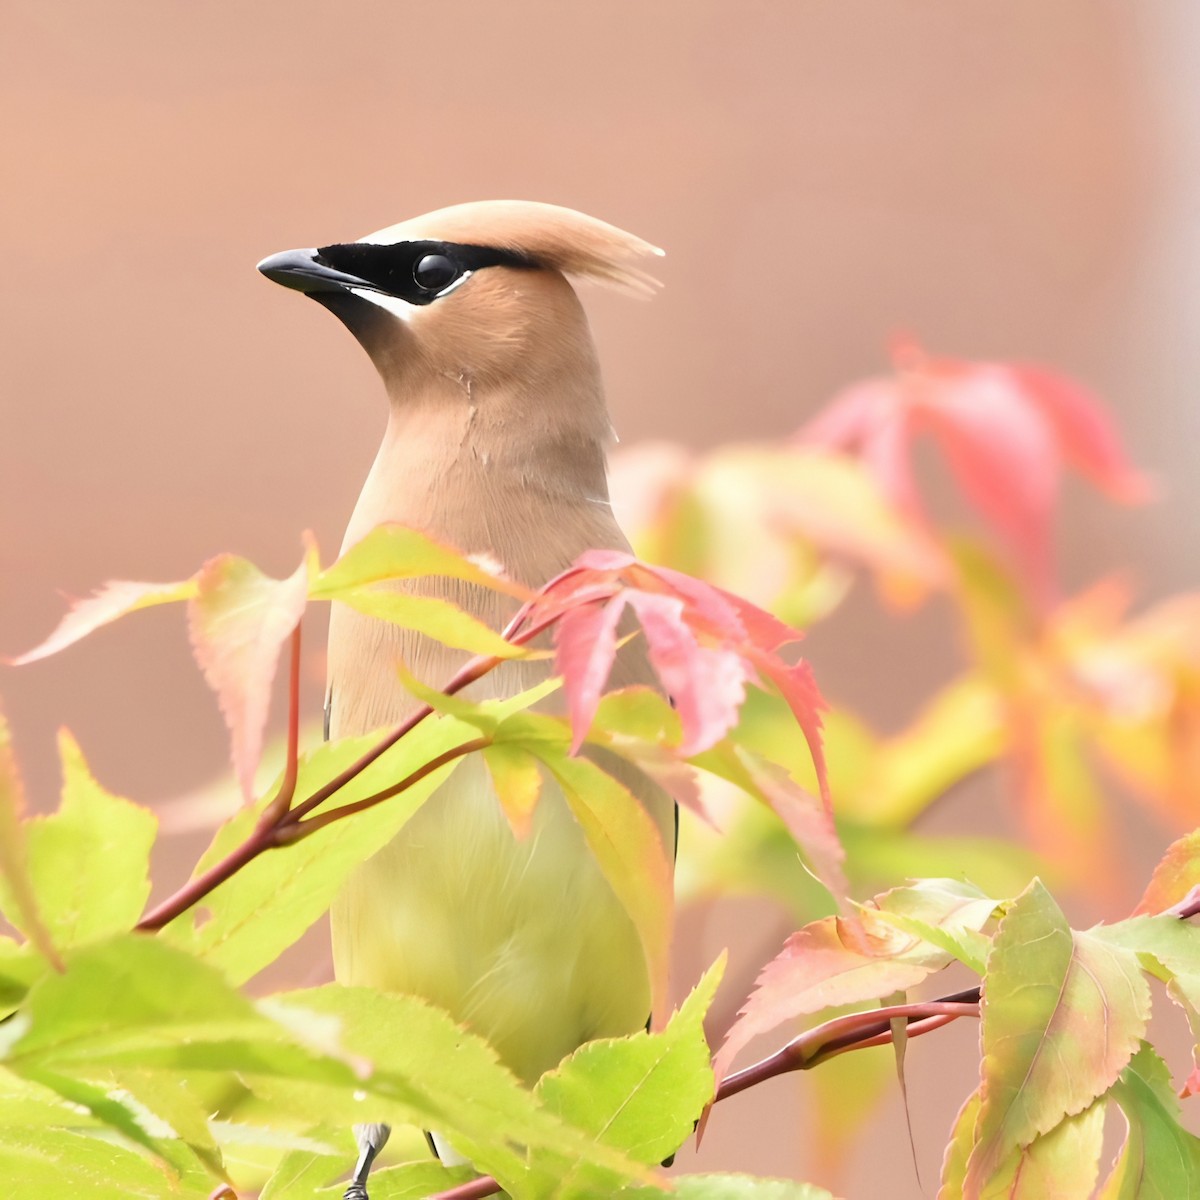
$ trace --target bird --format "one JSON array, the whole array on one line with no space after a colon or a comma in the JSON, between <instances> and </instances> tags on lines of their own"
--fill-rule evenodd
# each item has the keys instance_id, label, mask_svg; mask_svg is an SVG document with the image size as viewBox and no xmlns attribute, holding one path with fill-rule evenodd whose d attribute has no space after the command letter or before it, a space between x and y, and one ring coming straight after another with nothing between
<instances>
[{"instance_id":1,"label":"bird","mask_svg":"<svg viewBox=\"0 0 1200 1200\"><path fill-rule=\"evenodd\" d=\"M485 555L526 587L540 587L589 549L629 550L609 500L606 458L614 437L590 326L572 280L591 280L647 295L658 285L641 264L662 251L613 225L556 204L509 200L463 203L395 224L358 240L274 254L257 265L266 278L309 296L337 317L367 353L383 382L388 404L385 434L348 523L343 550L384 522L403 523L472 555ZM396 835L353 873L330 909L333 953L337 981L423 997L490 1042L502 1060L527 1086L591 1039L629 1034L647 1026L651 986L634 926L604 877L559 789L545 778L530 833L518 839L505 818L479 755L465 759ZM419 704L402 683L397 663L434 688L448 680L466 656L420 635L334 602L330 611L325 735L335 739L397 724ZM440 577L396 586L452 601L493 628L502 628L516 603L498 592ZM672 799L630 766L607 760L602 764L631 789L653 818L669 855L678 832ZM475 699L511 696L544 680L551 669L545 660L504 663L465 693ZM345 1200L366 1200L369 1170L390 1132L384 1124L355 1126L358 1154ZM621 648L611 686L654 683L637 639ZM464 1162L446 1138L427 1134L443 1163Z\"/></svg>"}]
</instances>

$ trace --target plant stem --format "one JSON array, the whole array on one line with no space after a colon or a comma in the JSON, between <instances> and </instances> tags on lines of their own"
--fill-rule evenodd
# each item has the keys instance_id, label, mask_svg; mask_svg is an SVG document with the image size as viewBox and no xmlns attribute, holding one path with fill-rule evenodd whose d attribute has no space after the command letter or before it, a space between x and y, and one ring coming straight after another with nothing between
<instances>
[{"instance_id":1,"label":"plant stem","mask_svg":"<svg viewBox=\"0 0 1200 1200\"><path fill-rule=\"evenodd\" d=\"M244 842L201 875L193 879L143 916L134 928L146 932L156 931L190 908L263 852L293 842L329 822L322 818L303 823L301 819L349 783L435 710L425 704L394 728L352 764L295 807L291 807L298 773L298 751L299 631L297 627L292 642L292 679L290 691L288 764L279 791L264 811L254 830ZM385 791L328 814L334 821L398 793L460 754L468 752L461 747L418 770ZM462 690L508 660L495 656L478 656L468 661L440 690L449 696ZM557 612L534 622L518 633L515 618L504 634L514 647L527 644L553 624L561 614Z\"/></svg>"},{"instance_id":2,"label":"plant stem","mask_svg":"<svg viewBox=\"0 0 1200 1200\"><path fill-rule=\"evenodd\" d=\"M296 841L331 823L372 807L406 790L449 763L468 754L489 746L493 740L489 737L480 737L450 749L430 760L395 784L377 793L354 802L301 821L285 823L276 831L276 843L281 845Z\"/></svg>"},{"instance_id":3,"label":"plant stem","mask_svg":"<svg viewBox=\"0 0 1200 1200\"><path fill-rule=\"evenodd\" d=\"M865 1044L884 1044L892 1040L891 1019L902 1018L909 1020L908 1037L929 1031L924 1027L928 1018L940 1018L939 1024L964 1016L979 1016L978 1001L936 1000L888 1007L840 1016L804 1032L767 1058L726 1078L718 1087L714 1102L725 1099L777 1075L810 1068L847 1050L860 1048Z\"/></svg>"}]
</instances>

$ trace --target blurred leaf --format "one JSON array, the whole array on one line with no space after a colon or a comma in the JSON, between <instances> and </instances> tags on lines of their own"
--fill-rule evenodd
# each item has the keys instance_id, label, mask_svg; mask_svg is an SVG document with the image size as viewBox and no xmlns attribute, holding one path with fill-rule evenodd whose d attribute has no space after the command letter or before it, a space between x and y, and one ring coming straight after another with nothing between
<instances>
[{"instance_id":1,"label":"blurred leaf","mask_svg":"<svg viewBox=\"0 0 1200 1200\"><path fill-rule=\"evenodd\" d=\"M601 1142L617 1147L638 1161L654 1166L680 1148L714 1094L714 1077L702 1024L725 968L723 955L703 977L660 1034L640 1033L619 1039L605 1039L585 1043L554 1070L541 1076L534 1093L547 1109ZM587 1180L597 1195L604 1179L580 1164L563 1170L563 1190L577 1188Z\"/></svg>"},{"instance_id":2,"label":"blurred leaf","mask_svg":"<svg viewBox=\"0 0 1200 1200\"><path fill-rule=\"evenodd\" d=\"M671 1176L669 1188L640 1187L622 1190L617 1195L624 1200L652 1200L656 1197L673 1197L677 1200L836 1200L830 1193L812 1184L787 1180L773 1179L727 1174Z\"/></svg>"},{"instance_id":3,"label":"blurred leaf","mask_svg":"<svg viewBox=\"0 0 1200 1200\"><path fill-rule=\"evenodd\" d=\"M855 803L839 806L848 815L858 811L864 819L906 825L968 776L997 760L1006 748L1002 714L993 689L976 676L966 675L939 691L902 733L882 741L869 761L869 774Z\"/></svg>"},{"instance_id":4,"label":"blurred leaf","mask_svg":"<svg viewBox=\"0 0 1200 1200\"><path fill-rule=\"evenodd\" d=\"M991 1176L982 1182L978 1200L1091 1200L1097 1179L1104 1132L1105 1102L1096 1101L1082 1112L1067 1118L1028 1145L1012 1151ZM971 1152L980 1106L979 1092L975 1091L961 1109L946 1149L938 1200L963 1200L967 1157Z\"/></svg>"},{"instance_id":5,"label":"blurred leaf","mask_svg":"<svg viewBox=\"0 0 1200 1200\"><path fill-rule=\"evenodd\" d=\"M912 463L914 442L921 433L931 433L966 500L979 512L1018 565L1032 594L1043 603L1052 596L1051 533L1063 464L1077 467L1119 501L1143 500L1147 489L1123 456L1116 433L1096 399L1078 386L1039 367L935 358L908 341L895 349L895 375L858 383L842 392L801 434L809 445L856 452L900 511L918 521L923 515Z\"/></svg>"},{"instance_id":6,"label":"blurred leaf","mask_svg":"<svg viewBox=\"0 0 1200 1200\"><path fill-rule=\"evenodd\" d=\"M296 1150L285 1152L259 1194L259 1200L315 1200L330 1181L346 1174L351 1162L339 1155L322 1154L312 1150ZM372 1192L378 1179L385 1171L372 1173ZM346 1187L342 1184L337 1187L339 1198Z\"/></svg>"},{"instance_id":7,"label":"blurred leaf","mask_svg":"<svg viewBox=\"0 0 1200 1200\"><path fill-rule=\"evenodd\" d=\"M1008 909L999 925L988 960L981 1008L982 1078L980 1110L966 1176L966 1194L976 1195L985 1181L994 1177L1010 1156L1056 1126L1063 1118L1077 1114L1110 1088L1137 1048L1149 1015L1150 995L1134 954L1089 933L1073 932L1048 892L1036 880Z\"/></svg>"},{"instance_id":8,"label":"blurred leaf","mask_svg":"<svg viewBox=\"0 0 1200 1200\"><path fill-rule=\"evenodd\" d=\"M53 815L32 818L26 825L30 875L45 921L57 944L64 948L133 928L150 893L149 856L156 834L156 819L151 812L104 790L91 775L79 747L65 729L58 736L64 783L60 808Z\"/></svg>"},{"instance_id":9,"label":"blurred leaf","mask_svg":"<svg viewBox=\"0 0 1200 1200\"><path fill-rule=\"evenodd\" d=\"M180 582L163 584L122 581L109 582L90 597L76 601L53 632L40 644L24 654L9 660L11 666L23 665L52 655L77 642L98 628L134 611L153 606L187 600L198 594L195 578Z\"/></svg>"},{"instance_id":10,"label":"blurred leaf","mask_svg":"<svg viewBox=\"0 0 1200 1200\"><path fill-rule=\"evenodd\" d=\"M1126 1120L1127 1136L1112 1172L1100 1192L1098 1200L1196 1200L1200 1195L1200 1140L1181 1127L1179 1104L1171 1089L1169 1075L1164 1064L1151 1047L1145 1044L1124 1070L1112 1093Z\"/></svg>"},{"instance_id":11,"label":"blurred leaf","mask_svg":"<svg viewBox=\"0 0 1200 1200\"><path fill-rule=\"evenodd\" d=\"M215 692L231 735L233 764L247 802L252 796L279 653L302 617L307 599L310 564L307 555L295 572L285 580L273 580L248 561L226 553L213 558L198 572L196 593L188 602L188 623L193 652L209 684Z\"/></svg>"},{"instance_id":12,"label":"blurred leaf","mask_svg":"<svg viewBox=\"0 0 1200 1200\"><path fill-rule=\"evenodd\" d=\"M0 901L4 906L4 914L13 926L25 935L46 959L61 970L61 963L40 913L26 848L25 797L24 786L15 755L6 718L0 709L0 886Z\"/></svg>"},{"instance_id":13,"label":"blurred leaf","mask_svg":"<svg viewBox=\"0 0 1200 1200\"><path fill-rule=\"evenodd\" d=\"M10 1129L56 1128L61 1129L94 1130L103 1124L82 1106L64 1099L62 1095L45 1085L22 1077L0 1065L0 1146L6 1140Z\"/></svg>"},{"instance_id":14,"label":"blurred leaf","mask_svg":"<svg viewBox=\"0 0 1200 1200\"><path fill-rule=\"evenodd\" d=\"M19 944L16 940L0 935L0 1019L19 1004L33 982L48 970L46 960L37 953L31 943ZM0 876L0 894L5 890L4 879Z\"/></svg>"},{"instance_id":15,"label":"blurred leaf","mask_svg":"<svg viewBox=\"0 0 1200 1200\"><path fill-rule=\"evenodd\" d=\"M848 892L842 868L844 853L830 814L817 800L798 785L782 769L742 748L726 742L694 758L694 765L733 784L762 803L777 816L793 840L793 845L804 851L821 883L829 890L840 908Z\"/></svg>"},{"instance_id":16,"label":"blurred leaf","mask_svg":"<svg viewBox=\"0 0 1200 1200\"><path fill-rule=\"evenodd\" d=\"M31 1196L67 1196L98 1200L162 1200L164 1195L201 1200L208 1196L211 1184L197 1179L187 1186L173 1185L164 1170L139 1154L112 1143L68 1130L8 1130L0 1144L0 1179L20 1182L23 1194Z\"/></svg>"},{"instance_id":17,"label":"blurred leaf","mask_svg":"<svg viewBox=\"0 0 1200 1200\"><path fill-rule=\"evenodd\" d=\"M403 792L374 807L334 823L297 842L268 850L246 864L204 899L204 912L186 912L163 929L161 936L221 968L234 983L244 982L269 964L324 914L347 875L381 846L386 844L456 767L458 759ZM474 738L474 730L452 718L430 718L422 722L327 802L327 808L356 801L386 788L443 752ZM297 797L310 796L380 741L379 732L323 745L300 760ZM220 828L194 871L198 876L251 837L259 813L247 807Z\"/></svg>"}]
</instances>

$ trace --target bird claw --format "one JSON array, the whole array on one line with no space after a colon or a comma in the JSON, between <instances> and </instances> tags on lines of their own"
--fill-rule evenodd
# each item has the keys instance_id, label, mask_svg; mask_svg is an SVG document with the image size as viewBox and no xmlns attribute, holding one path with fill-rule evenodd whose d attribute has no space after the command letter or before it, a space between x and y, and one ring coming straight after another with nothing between
<instances>
[{"instance_id":1,"label":"bird claw","mask_svg":"<svg viewBox=\"0 0 1200 1200\"><path fill-rule=\"evenodd\" d=\"M368 1194L365 1185L359 1182L354 1182L349 1185L344 1193L343 1200L369 1200Z\"/></svg>"}]
</instances>

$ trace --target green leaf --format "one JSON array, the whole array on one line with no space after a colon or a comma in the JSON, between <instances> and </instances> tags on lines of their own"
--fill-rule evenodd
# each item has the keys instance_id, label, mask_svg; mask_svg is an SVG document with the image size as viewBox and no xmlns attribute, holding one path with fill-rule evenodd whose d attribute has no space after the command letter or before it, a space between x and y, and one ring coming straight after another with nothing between
<instances>
[{"instance_id":1,"label":"green leaf","mask_svg":"<svg viewBox=\"0 0 1200 1200\"><path fill-rule=\"evenodd\" d=\"M1082 1112L1066 1119L1024 1148L1013 1150L991 1177L983 1181L979 1200L1091 1200L1098 1175L1104 1132L1105 1102L1099 1099ZM975 1091L961 1109L946 1151L938 1200L963 1200L967 1162L974 1143L973 1138L980 1107L979 1091Z\"/></svg>"},{"instance_id":2,"label":"green leaf","mask_svg":"<svg viewBox=\"0 0 1200 1200\"><path fill-rule=\"evenodd\" d=\"M1200 927L1171 915L1134 917L1115 924L1098 926L1091 932L1104 940L1136 952L1144 969L1166 984L1168 996L1187 1016L1194 1039L1193 1057L1194 1069L1184 1088L1185 1096L1200 1091Z\"/></svg>"},{"instance_id":3,"label":"green leaf","mask_svg":"<svg viewBox=\"0 0 1200 1200\"><path fill-rule=\"evenodd\" d=\"M697 1120L713 1096L715 1084L702 1024L724 970L725 958L723 954L698 984L661 1033L640 1033L623 1038L597 1040L583 1045L554 1070L545 1074L534 1089L537 1097L550 1110L603 1143L622 1149L636 1160L653 1166L675 1152L693 1131ZM563 1191L588 1179L598 1195L602 1181L581 1166L563 1174Z\"/></svg>"},{"instance_id":4,"label":"green leaf","mask_svg":"<svg viewBox=\"0 0 1200 1200\"><path fill-rule=\"evenodd\" d=\"M517 744L501 743L485 747L482 753L498 798L515 836L521 838L528 836L541 789L542 778L537 759Z\"/></svg>"},{"instance_id":5,"label":"green leaf","mask_svg":"<svg viewBox=\"0 0 1200 1200\"><path fill-rule=\"evenodd\" d=\"M62 800L56 814L32 819L26 826L31 877L47 924L56 943L65 948L129 929L137 922L150 892L149 857L158 824L152 812L104 790L91 775L79 747L65 729L58 737L63 776Z\"/></svg>"},{"instance_id":6,"label":"green leaf","mask_svg":"<svg viewBox=\"0 0 1200 1200\"><path fill-rule=\"evenodd\" d=\"M276 997L278 1006L337 1018L339 1046L386 1078L407 1080L424 1095L432 1117L423 1124L448 1137L456 1149L481 1169L503 1180L524 1180L526 1173L524 1146L573 1160L590 1155L625 1182L638 1170L618 1149L594 1145L593 1140L536 1103L533 1096L499 1060L487 1043L455 1024L444 1012L415 997L382 993L371 989L329 985ZM358 1120L379 1120L368 1104L359 1106Z\"/></svg>"},{"instance_id":7,"label":"green leaf","mask_svg":"<svg viewBox=\"0 0 1200 1200\"><path fill-rule=\"evenodd\" d=\"M343 553L337 561L317 576L310 588L310 599L342 599L347 592L381 581L436 576L458 579L524 599L529 593L480 562L413 529L397 524L385 524L377 527Z\"/></svg>"},{"instance_id":8,"label":"green leaf","mask_svg":"<svg viewBox=\"0 0 1200 1200\"><path fill-rule=\"evenodd\" d=\"M409 1163L370 1172L370 1200L425 1200L429 1197L475 1178L478 1173L468 1167L448 1168L435 1161ZM314 1200L340 1200L344 1193L344 1184L339 1184L314 1193ZM307 1196L290 1192L278 1194L281 1200L307 1200ZM270 1200L265 1192L261 1200Z\"/></svg>"},{"instance_id":9,"label":"green leaf","mask_svg":"<svg viewBox=\"0 0 1200 1200\"><path fill-rule=\"evenodd\" d=\"M24 819L26 804L23 781L19 771L6 718L0 710L0 886L0 901L11 924L28 937L42 955L57 967L60 961L41 917L34 887L31 879L26 847L26 825Z\"/></svg>"},{"instance_id":10,"label":"green leaf","mask_svg":"<svg viewBox=\"0 0 1200 1200\"><path fill-rule=\"evenodd\" d=\"M1099 1194L1099 1200L1196 1200L1200 1195L1200 1140L1181 1126L1179 1104L1172 1090L1168 1069L1149 1045L1144 1044L1122 1074L1111 1094L1127 1120L1128 1132L1114 1168Z\"/></svg>"},{"instance_id":11,"label":"green leaf","mask_svg":"<svg viewBox=\"0 0 1200 1200\"><path fill-rule=\"evenodd\" d=\"M500 634L450 601L433 596L415 595L382 584L344 590L337 596L340 601L365 614L425 635L453 648L477 655L506 659L520 657L527 652L507 641Z\"/></svg>"},{"instance_id":12,"label":"green leaf","mask_svg":"<svg viewBox=\"0 0 1200 1200\"><path fill-rule=\"evenodd\" d=\"M0 1179L20 1182L23 1196L78 1197L88 1200L161 1200L166 1195L185 1200L201 1200L208 1195L211 1184L198 1180L173 1186L166 1170L138 1153L88 1135L65 1130L31 1130L7 1131L0 1145Z\"/></svg>"},{"instance_id":13,"label":"green leaf","mask_svg":"<svg viewBox=\"0 0 1200 1200\"><path fill-rule=\"evenodd\" d=\"M952 879L923 879L910 886L893 889L877 899L878 919L955 958L982 976L990 941L981 931L995 913L1001 903L986 896L972 884ZM922 952L915 946L906 953L910 959ZM928 962L944 964L950 960L931 957Z\"/></svg>"},{"instance_id":14,"label":"green leaf","mask_svg":"<svg viewBox=\"0 0 1200 1200\"><path fill-rule=\"evenodd\" d=\"M50 1127L84 1129L97 1127L101 1124L87 1111L73 1102L69 1102L51 1088L18 1075L5 1067L0 1067L0 1146L6 1140L8 1127L25 1129Z\"/></svg>"},{"instance_id":15,"label":"green leaf","mask_svg":"<svg viewBox=\"0 0 1200 1200\"><path fill-rule=\"evenodd\" d=\"M13 1010L21 1001L34 981L47 971L46 961L38 954L29 943L19 944L13 939L0 935L0 1018ZM4 880L0 879L0 890Z\"/></svg>"},{"instance_id":16,"label":"green leaf","mask_svg":"<svg viewBox=\"0 0 1200 1200\"><path fill-rule=\"evenodd\" d=\"M624 784L588 758L565 756L566 743L559 752L547 745L529 745L529 749L538 756L558 782L605 877L636 928L643 951L650 983L653 1013L661 1013L665 1006L673 912L672 869L661 831L637 797ZM509 719L527 723L539 714L520 713Z\"/></svg>"},{"instance_id":17,"label":"green leaf","mask_svg":"<svg viewBox=\"0 0 1200 1200\"><path fill-rule=\"evenodd\" d=\"M316 1200L330 1181L344 1175L352 1164L349 1156L321 1154L311 1150L291 1150L284 1154L261 1191L259 1200ZM372 1192L376 1190L375 1183L381 1172L373 1172L372 1177ZM339 1197L344 1190L344 1184L336 1190Z\"/></svg>"},{"instance_id":18,"label":"green leaf","mask_svg":"<svg viewBox=\"0 0 1200 1200\"><path fill-rule=\"evenodd\" d=\"M243 983L275 960L326 912L333 898L350 872L388 842L456 767L458 759L402 793L370 809L334 823L297 842L261 853L205 898L203 913L186 912L167 926L160 935L222 969L234 983ZM372 795L403 778L438 755L475 737L474 729L452 719L430 717L331 798L320 812ZM380 733L325 744L301 759L296 797L302 799L312 794L382 740ZM245 808L221 828L194 872L200 874L252 836L259 813Z\"/></svg>"},{"instance_id":19,"label":"green leaf","mask_svg":"<svg viewBox=\"0 0 1200 1200\"><path fill-rule=\"evenodd\" d=\"M974 1196L1012 1154L1084 1109L1111 1087L1139 1045L1149 1012L1150 994L1135 955L1090 933L1073 932L1047 890L1036 880L1010 907L1000 923L987 962L981 1009L982 1077L980 1111L966 1177L966 1194Z\"/></svg>"}]
</instances>

